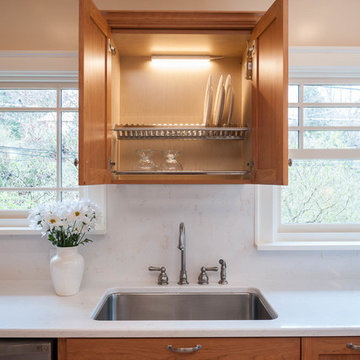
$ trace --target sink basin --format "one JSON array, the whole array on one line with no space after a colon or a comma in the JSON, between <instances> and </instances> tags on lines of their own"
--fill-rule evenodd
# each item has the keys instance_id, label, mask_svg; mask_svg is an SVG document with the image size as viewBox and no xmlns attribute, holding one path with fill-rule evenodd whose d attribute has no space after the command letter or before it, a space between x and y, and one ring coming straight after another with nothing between
<instances>
[{"instance_id":1,"label":"sink basin","mask_svg":"<svg viewBox=\"0 0 360 360\"><path fill-rule=\"evenodd\" d=\"M137 321L160 320L268 320L275 319L277 315L258 290L252 289L243 292L211 293L204 292L200 293L196 292L174 293L140 293L112 293L104 297L92 319L103 321Z\"/></svg>"}]
</instances>

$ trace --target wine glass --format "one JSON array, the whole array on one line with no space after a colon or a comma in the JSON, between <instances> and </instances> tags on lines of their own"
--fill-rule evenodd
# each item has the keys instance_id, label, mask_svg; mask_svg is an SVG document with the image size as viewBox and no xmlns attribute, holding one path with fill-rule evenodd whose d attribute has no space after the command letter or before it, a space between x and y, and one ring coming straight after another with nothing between
<instances>
[{"instance_id":1,"label":"wine glass","mask_svg":"<svg viewBox=\"0 0 360 360\"><path fill-rule=\"evenodd\" d=\"M161 168L166 171L179 171L183 170L181 163L177 160L177 156L181 153L179 151L175 150L166 150L161 153L163 154L165 158L163 162L162 163Z\"/></svg>"},{"instance_id":2,"label":"wine glass","mask_svg":"<svg viewBox=\"0 0 360 360\"><path fill-rule=\"evenodd\" d=\"M136 167L138 170L145 171L153 171L157 170L157 166L153 159L152 158L155 151L151 149L139 149L135 151L139 158L138 159Z\"/></svg>"}]
</instances>

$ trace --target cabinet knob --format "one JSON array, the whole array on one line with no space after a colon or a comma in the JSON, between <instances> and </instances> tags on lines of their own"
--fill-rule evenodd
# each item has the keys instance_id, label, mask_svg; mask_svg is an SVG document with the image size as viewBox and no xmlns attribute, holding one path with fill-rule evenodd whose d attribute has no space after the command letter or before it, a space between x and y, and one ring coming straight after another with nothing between
<instances>
[{"instance_id":1,"label":"cabinet knob","mask_svg":"<svg viewBox=\"0 0 360 360\"><path fill-rule=\"evenodd\" d=\"M75 167L78 167L79 163L79 160L76 158L75 158L73 163Z\"/></svg>"},{"instance_id":2,"label":"cabinet knob","mask_svg":"<svg viewBox=\"0 0 360 360\"><path fill-rule=\"evenodd\" d=\"M288 166L291 167L293 163L292 159L288 159Z\"/></svg>"}]
</instances>

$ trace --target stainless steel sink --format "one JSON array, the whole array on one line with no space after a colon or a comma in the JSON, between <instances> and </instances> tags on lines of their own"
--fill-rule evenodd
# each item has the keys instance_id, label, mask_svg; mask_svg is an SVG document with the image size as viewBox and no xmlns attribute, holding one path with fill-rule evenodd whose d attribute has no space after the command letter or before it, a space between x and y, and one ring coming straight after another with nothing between
<instances>
[{"instance_id":1,"label":"stainless steel sink","mask_svg":"<svg viewBox=\"0 0 360 360\"><path fill-rule=\"evenodd\" d=\"M198 293L194 292L176 293L112 293L106 296L100 304L97 310L93 316L93 319L103 321L137 321L160 320L269 320L274 319L278 316L258 290L254 289L250 289L243 292L211 293Z\"/></svg>"}]
</instances>

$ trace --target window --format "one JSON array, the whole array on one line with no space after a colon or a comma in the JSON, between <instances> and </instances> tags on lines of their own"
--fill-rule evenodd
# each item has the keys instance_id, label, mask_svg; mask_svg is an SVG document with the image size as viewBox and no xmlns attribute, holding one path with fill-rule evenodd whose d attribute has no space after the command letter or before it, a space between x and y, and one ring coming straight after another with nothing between
<instances>
[{"instance_id":1,"label":"window","mask_svg":"<svg viewBox=\"0 0 360 360\"><path fill-rule=\"evenodd\" d=\"M18 85L6 86L0 86L0 225L5 226L17 226L24 225L28 210L40 203L68 199L79 199L78 172L75 161L78 157L78 95L77 84L55 85L48 84L31 86L27 83L23 88Z\"/></svg>"},{"instance_id":2,"label":"window","mask_svg":"<svg viewBox=\"0 0 360 360\"><path fill-rule=\"evenodd\" d=\"M279 248L290 249L296 246L303 248L313 247L317 249L330 247L337 249L360 247L360 81L357 83L347 80L342 81L333 79L328 81L322 80L304 80L294 81L289 87L289 109L288 113L289 135L289 156L292 160L292 165L289 169L289 185L282 187L258 187L257 192L257 210L256 241L258 248L266 249L269 245Z\"/></svg>"}]
</instances>

